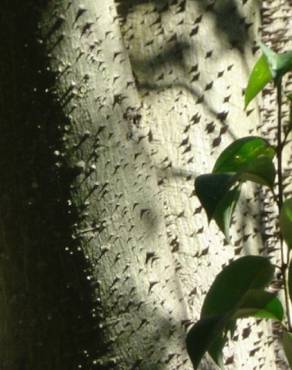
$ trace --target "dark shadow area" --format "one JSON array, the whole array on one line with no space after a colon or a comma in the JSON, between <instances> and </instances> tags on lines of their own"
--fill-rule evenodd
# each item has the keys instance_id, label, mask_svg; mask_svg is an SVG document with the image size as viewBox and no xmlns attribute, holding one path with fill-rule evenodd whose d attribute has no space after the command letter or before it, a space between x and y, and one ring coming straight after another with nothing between
<instances>
[{"instance_id":1,"label":"dark shadow area","mask_svg":"<svg viewBox=\"0 0 292 370\"><path fill-rule=\"evenodd\" d=\"M232 47L236 47L239 51L243 51L245 44L248 40L248 29L250 25L239 12L238 6L235 0L210 0L212 1L202 0L116 0L118 7L118 11L120 16L125 19L129 13L134 11L136 6L149 3L153 4L156 10L160 13L168 11L171 7L175 7L177 13L183 13L186 9L187 1L193 2L198 4L202 12L203 13L210 12L215 21L217 31L219 32L228 39ZM198 18L195 23L199 23L202 19Z\"/></svg>"},{"instance_id":2,"label":"dark shadow area","mask_svg":"<svg viewBox=\"0 0 292 370\"><path fill-rule=\"evenodd\" d=\"M79 211L69 206L70 186L74 180L74 174L65 163L58 165L54 151L62 147L62 140L66 119L54 98L53 88L55 77L47 67L47 61L38 37L37 25L41 8L46 5L44 1L29 1L3 0L1 4L0 25L1 42L0 51L0 133L0 234L0 312L5 314L0 316L0 370L68 370L79 369L78 364L83 364L82 369L92 369L92 364L87 363L89 356L93 351L96 356L101 336L98 326L98 311L95 319L91 315L93 291L97 289L86 278L88 267L83 253L76 250L80 240L72 238L73 224L79 221Z\"/></svg>"},{"instance_id":3,"label":"dark shadow area","mask_svg":"<svg viewBox=\"0 0 292 370\"><path fill-rule=\"evenodd\" d=\"M213 82L207 81L205 87L201 85L199 68L198 64L191 68L186 65L184 56L191 48L196 55L196 41L190 37L182 41L176 38L175 30L170 40L165 40L165 43L161 49L153 55L147 58L137 58L130 55L131 64L135 78L136 86L143 96L145 96L154 91L158 92L171 88L179 88L188 92L193 96L195 104L202 104L209 113L210 118L216 120L222 127L219 136L226 131L235 140L234 134L231 129L226 127L226 119L229 112L218 111L206 100L207 92L212 88ZM189 0L190 3L196 2L199 9L198 16L194 21L194 25L198 26L206 14L210 13L214 20L216 28L219 36L226 37L230 43L230 47L238 49L242 53L249 38L248 33L248 29L250 25L245 22L245 18L241 15L237 4L235 0L226 1L224 0L213 1L195 0ZM125 23L129 14L135 13L137 6L145 4L152 4L155 12L160 15L155 23L161 23L161 28L163 28L163 21L162 14L171 10L183 14L186 10L187 0L131 0L127 1L123 0L116 0L117 10L121 18ZM224 70L218 73L218 78L224 78ZM220 140L220 136L214 140L214 148ZM206 60L213 54L210 51L211 55L206 54ZM233 66L226 66L227 70ZM173 79L174 75L179 77ZM195 87L198 81L198 88Z\"/></svg>"},{"instance_id":4,"label":"dark shadow area","mask_svg":"<svg viewBox=\"0 0 292 370\"><path fill-rule=\"evenodd\" d=\"M149 73L149 69L156 69L160 68L163 69L163 67L166 62L182 70L186 70L186 66L184 64L183 55L191 48L191 44L186 42L178 42L176 39L174 44L170 46L165 46L163 50L156 54L151 56L151 58L143 58L139 59L131 60L131 64L133 65L135 72L141 70L142 72Z\"/></svg>"},{"instance_id":5,"label":"dark shadow area","mask_svg":"<svg viewBox=\"0 0 292 370\"><path fill-rule=\"evenodd\" d=\"M192 0L193 2L197 2L202 10L210 12L215 20L216 28L219 33L222 33L222 36L226 36L231 46L237 49L241 52L243 52L245 45L249 38L248 35L248 29L252 24L246 23L245 18L241 15L239 11L237 2L234 0L218 0L214 1L196 0Z\"/></svg>"}]
</instances>

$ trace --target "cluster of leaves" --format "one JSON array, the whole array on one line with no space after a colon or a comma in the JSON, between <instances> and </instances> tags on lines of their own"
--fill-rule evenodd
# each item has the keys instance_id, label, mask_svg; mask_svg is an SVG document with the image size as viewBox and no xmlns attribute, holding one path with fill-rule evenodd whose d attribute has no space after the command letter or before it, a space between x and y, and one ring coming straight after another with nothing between
<instances>
[{"instance_id":1,"label":"cluster of leaves","mask_svg":"<svg viewBox=\"0 0 292 370\"><path fill-rule=\"evenodd\" d=\"M277 320L283 325L283 345L289 364L292 369L292 338L291 327L285 328L285 316L282 304L275 294L265 290L272 281L275 268L267 257L252 255L242 257L230 263L216 277L206 296L202 307L200 320L190 330L187 337L187 349L195 370L207 351L217 365L223 368L222 352L229 335L232 336L236 327L236 320L240 318L253 317ZM282 178L279 173L279 162L276 170L274 163L274 157L281 158L284 144L278 141L276 148L263 138L255 136L248 136L235 141L224 150L218 158L211 173L198 176L195 182L196 193L207 214L208 220L214 220L230 243L229 230L233 213L240 196L241 188L244 182L249 181L266 186L275 194L274 190L276 173L278 173L278 178ZM274 82L278 92L281 96L282 77L288 72L292 71L292 51L278 54L262 44L262 53L251 73L245 95L245 108L269 82ZM281 194L278 194L280 232L288 248L288 259L292 244L292 198L280 200ZM290 107L290 115L288 124L285 128L285 140L292 129L292 94L286 94ZM286 302L292 301L292 262L289 263L287 284L289 297ZM286 279L285 266L281 266L283 279ZM286 306L286 316L290 308Z\"/></svg>"}]
</instances>

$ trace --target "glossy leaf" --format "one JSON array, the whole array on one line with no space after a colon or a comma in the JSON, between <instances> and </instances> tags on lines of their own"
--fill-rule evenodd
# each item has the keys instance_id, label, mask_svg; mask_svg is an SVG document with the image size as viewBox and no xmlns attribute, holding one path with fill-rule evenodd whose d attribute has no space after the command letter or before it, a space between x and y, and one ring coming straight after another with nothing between
<instances>
[{"instance_id":1,"label":"glossy leaf","mask_svg":"<svg viewBox=\"0 0 292 370\"><path fill-rule=\"evenodd\" d=\"M230 321L229 316L213 316L213 317L201 319L191 328L187 335L186 342L187 346L187 350L192 362L194 369L197 369L203 356L204 356L207 351L215 363L221 368L223 368L223 354L222 350L224 346L227 342L227 328L229 323L234 321Z\"/></svg>"},{"instance_id":2,"label":"glossy leaf","mask_svg":"<svg viewBox=\"0 0 292 370\"><path fill-rule=\"evenodd\" d=\"M187 335L186 341L187 349L189 355L191 359L194 369L197 369L202 358L208 349L218 340L218 336L222 333L225 323L224 317L220 316L217 316L199 320L190 330ZM217 361L220 363L221 361L218 357Z\"/></svg>"},{"instance_id":3,"label":"glossy leaf","mask_svg":"<svg viewBox=\"0 0 292 370\"><path fill-rule=\"evenodd\" d=\"M275 53L274 51L263 44L261 44L261 48L263 52L263 53L266 57L268 63L274 80L279 80L283 75L292 70L292 51L288 51L280 54Z\"/></svg>"},{"instance_id":4,"label":"glossy leaf","mask_svg":"<svg viewBox=\"0 0 292 370\"><path fill-rule=\"evenodd\" d=\"M269 260L263 257L257 256L246 256L232 262L219 273L215 279L205 298L201 313L201 318L216 316L220 316L225 317L226 324L231 322L243 303L250 291L251 290L264 288L271 280L273 276L274 269ZM209 351L212 358L216 363L216 358L214 358L213 353ZM223 337L221 337L222 344L224 344ZM217 347L217 354L219 349ZM222 345L221 352L223 347Z\"/></svg>"},{"instance_id":5,"label":"glossy leaf","mask_svg":"<svg viewBox=\"0 0 292 370\"><path fill-rule=\"evenodd\" d=\"M244 172L240 175L241 180L247 180L273 188L276 172L275 167L272 161L266 157L259 157L259 158L248 166Z\"/></svg>"},{"instance_id":6,"label":"glossy leaf","mask_svg":"<svg viewBox=\"0 0 292 370\"><path fill-rule=\"evenodd\" d=\"M256 97L259 92L263 90L263 89L273 78L267 59L265 55L262 55L258 60L254 66L249 78L248 84L245 93L245 109L251 101Z\"/></svg>"},{"instance_id":7,"label":"glossy leaf","mask_svg":"<svg viewBox=\"0 0 292 370\"><path fill-rule=\"evenodd\" d=\"M192 328L188 334L187 339L187 349L195 369L197 368L204 353L208 351L210 355L218 366L222 367L222 350L227 340L226 333L234 328L236 318L251 316L270 318L275 318L282 321L283 310L279 300L272 294L262 290L271 281L274 272L274 268L268 259L258 256L245 256L233 262L222 270L215 279L205 299L202 309L201 318Z\"/></svg>"},{"instance_id":8,"label":"glossy leaf","mask_svg":"<svg viewBox=\"0 0 292 370\"><path fill-rule=\"evenodd\" d=\"M277 55L276 66L275 75L276 77L274 78L280 78L285 74L288 72L292 71L292 51L288 51L281 54Z\"/></svg>"},{"instance_id":9,"label":"glossy leaf","mask_svg":"<svg viewBox=\"0 0 292 370\"><path fill-rule=\"evenodd\" d=\"M217 334L215 338L212 342L208 349L207 349L209 354L213 360L218 366L218 367L222 369L224 368L223 349L225 345L226 345L228 340L227 337L227 332L225 328L223 326L222 330L216 333ZM225 325L227 325L228 320L225 320Z\"/></svg>"},{"instance_id":10,"label":"glossy leaf","mask_svg":"<svg viewBox=\"0 0 292 370\"><path fill-rule=\"evenodd\" d=\"M207 174L196 177L195 185L196 193L207 214L209 222L213 219L215 220L218 226L228 240L229 236L229 229L232 216L234 210L240 194L240 186L236 185L237 177L229 174Z\"/></svg>"},{"instance_id":11,"label":"glossy leaf","mask_svg":"<svg viewBox=\"0 0 292 370\"><path fill-rule=\"evenodd\" d=\"M280 228L283 238L285 241L289 249L292 249L292 198L290 198L285 200L282 206L280 214Z\"/></svg>"},{"instance_id":12,"label":"glossy leaf","mask_svg":"<svg viewBox=\"0 0 292 370\"><path fill-rule=\"evenodd\" d=\"M218 205L214 213L214 219L216 222L219 228L223 233L227 241L230 242L230 235L229 233L232 216L239 198L240 194L240 186L238 186L231 190L230 190L226 193L221 201Z\"/></svg>"},{"instance_id":13,"label":"glossy leaf","mask_svg":"<svg viewBox=\"0 0 292 370\"><path fill-rule=\"evenodd\" d=\"M195 181L195 185L196 193L201 203L206 211L209 222L213 217L215 212L218 205L226 193L232 186L235 182L235 179L233 175L227 174L206 174L198 176Z\"/></svg>"},{"instance_id":14,"label":"glossy leaf","mask_svg":"<svg viewBox=\"0 0 292 370\"><path fill-rule=\"evenodd\" d=\"M245 108L247 107L251 100L253 100L260 91L262 91L266 84L273 80L278 81L288 72L292 71L292 50L279 54L276 53L265 45L261 43L261 47L263 54L258 60L255 65L250 75L247 87L245 93Z\"/></svg>"},{"instance_id":15,"label":"glossy leaf","mask_svg":"<svg viewBox=\"0 0 292 370\"><path fill-rule=\"evenodd\" d=\"M213 316L223 315L239 307L241 301L250 290L257 289L262 289L270 283L274 273L274 268L270 261L267 258L259 256L244 256L232 262L221 271L217 276L208 292L203 305L201 315L202 318Z\"/></svg>"},{"instance_id":16,"label":"glossy leaf","mask_svg":"<svg viewBox=\"0 0 292 370\"><path fill-rule=\"evenodd\" d=\"M252 289L247 292L243 298L240 303L240 308L235 312L234 318L255 317L267 319L272 319L276 320L281 321L283 320L284 312L282 304L275 294L259 289Z\"/></svg>"},{"instance_id":17,"label":"glossy leaf","mask_svg":"<svg viewBox=\"0 0 292 370\"><path fill-rule=\"evenodd\" d=\"M220 155L215 163L213 170L213 173L230 173L237 174L242 181L249 180L272 187L275 177L275 168L272 161L275 154L275 150L267 141L260 137L255 137L251 136L239 139L230 144Z\"/></svg>"},{"instance_id":18,"label":"glossy leaf","mask_svg":"<svg viewBox=\"0 0 292 370\"><path fill-rule=\"evenodd\" d=\"M290 300L292 303L292 261L290 261L288 271L288 288Z\"/></svg>"},{"instance_id":19,"label":"glossy leaf","mask_svg":"<svg viewBox=\"0 0 292 370\"><path fill-rule=\"evenodd\" d=\"M215 163L213 170L213 173L238 172L242 172L250 162L256 160L260 157L266 157L270 159L273 159L275 152L274 148L264 139L260 137L253 136L249 136L237 140L230 144L220 155Z\"/></svg>"},{"instance_id":20,"label":"glossy leaf","mask_svg":"<svg viewBox=\"0 0 292 370\"><path fill-rule=\"evenodd\" d=\"M278 55L271 49L264 44L260 42L260 46L264 56L265 56L271 72L273 79L276 77L277 65L277 61Z\"/></svg>"},{"instance_id":21,"label":"glossy leaf","mask_svg":"<svg viewBox=\"0 0 292 370\"><path fill-rule=\"evenodd\" d=\"M287 359L289 364L290 368L292 368L292 333L290 332L286 332L286 330L283 334L282 341L283 339L283 348Z\"/></svg>"}]
</instances>

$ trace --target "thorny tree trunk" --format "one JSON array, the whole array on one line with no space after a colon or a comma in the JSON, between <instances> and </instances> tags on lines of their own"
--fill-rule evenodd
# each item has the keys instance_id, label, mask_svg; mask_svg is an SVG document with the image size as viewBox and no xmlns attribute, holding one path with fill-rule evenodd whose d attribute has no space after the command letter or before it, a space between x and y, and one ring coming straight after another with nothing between
<instances>
[{"instance_id":1,"label":"thorny tree trunk","mask_svg":"<svg viewBox=\"0 0 292 370\"><path fill-rule=\"evenodd\" d=\"M184 345L187 326L198 318L203 298L216 273L235 255L255 252L262 242L254 224L246 221L247 209L256 215L260 197L255 197L249 188L238 216L232 246L226 245L214 226L207 227L206 218L194 194L194 176L209 171L218 152L234 138L256 133L260 113L255 106L245 114L242 108L242 93L255 53L255 37L259 24L258 3L252 0L240 1L233 0L212 2L200 0L128 0L117 2L110 0L38 0L1 0L0 117L1 126L0 261L0 368L5 370L142 369L191 369ZM227 351L226 358L230 369L276 369L273 342L268 325L243 320L234 346ZM207 358L201 369L215 369Z\"/></svg>"}]
</instances>

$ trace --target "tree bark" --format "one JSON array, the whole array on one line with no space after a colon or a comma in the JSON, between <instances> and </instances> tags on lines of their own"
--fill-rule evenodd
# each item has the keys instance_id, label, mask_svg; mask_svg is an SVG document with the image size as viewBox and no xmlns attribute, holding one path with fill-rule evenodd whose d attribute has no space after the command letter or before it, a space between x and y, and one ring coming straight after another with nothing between
<instances>
[{"instance_id":1,"label":"tree bark","mask_svg":"<svg viewBox=\"0 0 292 370\"><path fill-rule=\"evenodd\" d=\"M1 294L0 315L0 361L3 369L24 370L120 369L167 370L192 368L185 349L186 330L198 318L205 293L222 266L235 256L256 252L263 245L255 222L249 221L248 212L256 213L262 199L248 188L233 226L232 246L226 244L214 225L209 226L194 192L194 179L198 174L210 171L219 151L235 138L257 133L260 117L257 105L244 113L242 93L255 55L255 43L259 22L258 3L251 1L218 1L214 4L200 0L179 1L153 0L106 1L74 0L29 1L3 0L1 20L0 79L2 87L0 95L1 146L0 247ZM226 350L226 362L230 369L277 369L270 326L245 319L240 325L234 345ZM201 369L216 369L207 357L202 363Z\"/></svg>"}]
</instances>

